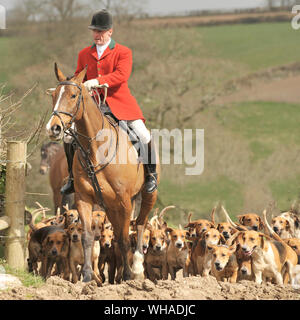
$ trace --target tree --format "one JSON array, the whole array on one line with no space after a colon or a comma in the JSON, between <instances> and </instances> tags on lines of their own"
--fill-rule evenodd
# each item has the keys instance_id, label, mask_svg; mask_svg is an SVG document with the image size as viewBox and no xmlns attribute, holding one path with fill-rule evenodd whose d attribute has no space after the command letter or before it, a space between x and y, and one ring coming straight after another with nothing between
<instances>
[{"instance_id":1,"label":"tree","mask_svg":"<svg viewBox=\"0 0 300 320\"><path fill-rule=\"evenodd\" d=\"M97 5L98 9L106 9L110 11L118 22L123 22L123 21L127 22L132 20L134 17L138 17L142 15L144 12L144 7L148 1L149 0L94 0L94 3Z\"/></svg>"},{"instance_id":2,"label":"tree","mask_svg":"<svg viewBox=\"0 0 300 320\"><path fill-rule=\"evenodd\" d=\"M15 10L20 17L22 16L26 20L36 21L41 20L57 20L64 21L72 18L77 15L81 15L85 12L84 8L87 7L81 4L79 0L23 0L21 6L15 8Z\"/></svg>"},{"instance_id":3,"label":"tree","mask_svg":"<svg viewBox=\"0 0 300 320\"><path fill-rule=\"evenodd\" d=\"M266 3L269 10L271 10L275 5L276 0L266 0Z\"/></svg>"}]
</instances>

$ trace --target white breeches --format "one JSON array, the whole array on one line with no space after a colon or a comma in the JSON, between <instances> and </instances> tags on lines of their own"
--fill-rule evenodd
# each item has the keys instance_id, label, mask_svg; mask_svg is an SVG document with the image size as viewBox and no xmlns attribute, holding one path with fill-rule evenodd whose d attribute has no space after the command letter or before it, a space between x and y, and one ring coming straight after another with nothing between
<instances>
[{"instance_id":1,"label":"white breeches","mask_svg":"<svg viewBox=\"0 0 300 320\"><path fill-rule=\"evenodd\" d=\"M143 121L144 120L139 119L137 120L128 120L126 121L128 126L133 129L133 130L139 138L140 140L143 144L147 144L150 142L151 138L150 132L149 131L146 127ZM101 105L101 108L102 112L111 112L109 106L105 105ZM121 120L124 121L126 120Z\"/></svg>"},{"instance_id":2,"label":"white breeches","mask_svg":"<svg viewBox=\"0 0 300 320\"><path fill-rule=\"evenodd\" d=\"M127 121L128 126L131 127L140 139L140 140L143 144L147 144L150 142L151 138L150 132L149 131L146 127L143 121L144 120L139 119L137 120L133 120Z\"/></svg>"}]
</instances>

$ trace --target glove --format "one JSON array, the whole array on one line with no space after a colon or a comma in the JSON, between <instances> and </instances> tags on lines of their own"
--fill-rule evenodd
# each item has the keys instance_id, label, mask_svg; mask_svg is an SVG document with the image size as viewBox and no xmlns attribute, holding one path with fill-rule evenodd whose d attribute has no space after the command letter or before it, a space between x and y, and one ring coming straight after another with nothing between
<instances>
[{"instance_id":1,"label":"glove","mask_svg":"<svg viewBox=\"0 0 300 320\"><path fill-rule=\"evenodd\" d=\"M88 91L91 91L92 88L98 85L99 85L99 83L97 79L92 79L90 80L89 80L85 82L84 81L84 86L86 87Z\"/></svg>"}]
</instances>

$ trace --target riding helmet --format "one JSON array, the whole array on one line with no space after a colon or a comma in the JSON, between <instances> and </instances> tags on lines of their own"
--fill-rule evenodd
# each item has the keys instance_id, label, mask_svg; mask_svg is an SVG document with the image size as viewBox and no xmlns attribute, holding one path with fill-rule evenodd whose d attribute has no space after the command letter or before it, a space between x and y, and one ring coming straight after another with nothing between
<instances>
[{"instance_id":1,"label":"riding helmet","mask_svg":"<svg viewBox=\"0 0 300 320\"><path fill-rule=\"evenodd\" d=\"M87 27L90 29L99 30L99 31L108 30L112 28L112 15L106 10L104 9L100 11L95 13L92 18L91 25Z\"/></svg>"}]
</instances>

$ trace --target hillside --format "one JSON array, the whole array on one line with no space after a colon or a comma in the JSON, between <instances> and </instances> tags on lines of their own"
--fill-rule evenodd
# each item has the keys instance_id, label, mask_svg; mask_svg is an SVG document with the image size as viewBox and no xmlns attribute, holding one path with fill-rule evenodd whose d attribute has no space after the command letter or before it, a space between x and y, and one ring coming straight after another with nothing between
<instances>
[{"instance_id":1,"label":"hillside","mask_svg":"<svg viewBox=\"0 0 300 320\"><path fill-rule=\"evenodd\" d=\"M162 180L159 190L160 205L176 205L180 208L168 214L169 223L185 223L189 209L195 213L193 217L208 216L213 206L219 201L225 204L232 216L246 210L260 212L272 201L276 201L278 210L287 209L300 193L300 161L298 155L299 138L298 132L299 114L298 87L291 79L289 85L283 86L279 81L288 81L290 74L289 69L282 73L270 72L268 78L261 76L268 70L297 63L299 48L298 33L292 29L288 22L253 24L238 24L222 26L178 26L153 28L145 24L137 28L133 25L115 27L114 40L130 47L133 51L134 64L129 86L142 107L149 128L199 128L205 131L205 163L203 175L197 176L184 176L185 165L163 165ZM78 51L91 43L87 23L83 21L71 26L61 25L46 27L42 25L27 27L25 33L13 38L0 38L1 52L1 81L7 81L9 89L14 89L18 97L37 81L38 85L20 112L17 121L19 127L28 126L48 108L50 114L51 100L44 93L45 88L54 86L56 82L53 70L55 60L68 76L75 70ZM51 194L46 176L39 175L39 154L37 150L30 159L33 168L27 180L28 192L38 192ZM33 206L35 200L51 207L51 196L27 196L28 206ZM23 52L22 59L16 58L16 48ZM288 97L278 93L289 89ZM300 73L295 69L293 75L297 80ZM251 81L243 81L250 77Z\"/></svg>"}]
</instances>

